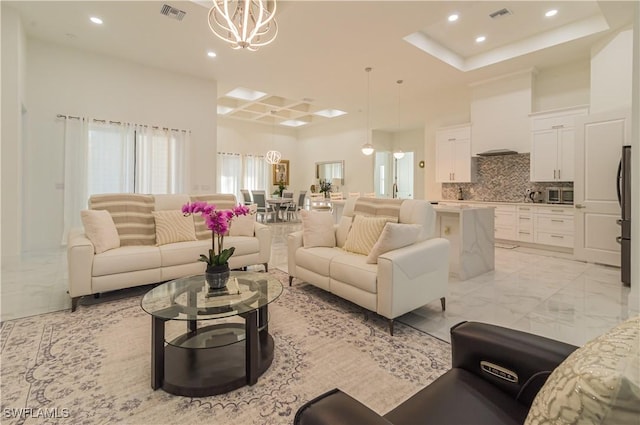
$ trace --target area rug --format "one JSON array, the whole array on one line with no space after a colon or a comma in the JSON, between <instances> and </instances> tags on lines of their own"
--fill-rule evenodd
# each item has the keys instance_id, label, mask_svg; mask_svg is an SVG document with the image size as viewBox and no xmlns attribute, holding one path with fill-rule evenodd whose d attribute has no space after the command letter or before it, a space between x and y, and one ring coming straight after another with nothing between
<instances>
[{"instance_id":1,"label":"area rug","mask_svg":"<svg viewBox=\"0 0 640 425\"><path fill-rule=\"evenodd\" d=\"M270 273L284 283L284 292L270 307L270 330L275 342L275 357L271 366L254 386L242 388L223 395L199 398L179 397L150 387L151 318L140 308L140 296L80 307L74 314L66 311L2 322L0 339L2 407L2 424L108 424L112 423L141 424L291 424L296 411L305 402L332 388L338 387L381 414L386 413L446 371L450 365L450 348L448 344L398 322L393 336L389 336L385 319L308 284L296 283L290 288L286 283L287 275L276 269Z\"/></svg>"}]
</instances>

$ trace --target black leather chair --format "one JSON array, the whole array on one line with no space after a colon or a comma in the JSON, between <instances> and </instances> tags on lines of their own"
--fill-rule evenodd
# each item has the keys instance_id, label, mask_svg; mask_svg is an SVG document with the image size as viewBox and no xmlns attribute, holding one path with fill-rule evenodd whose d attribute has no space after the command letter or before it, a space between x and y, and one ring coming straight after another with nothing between
<instances>
[{"instance_id":1,"label":"black leather chair","mask_svg":"<svg viewBox=\"0 0 640 425\"><path fill-rule=\"evenodd\" d=\"M523 332L492 325L474 322L463 322L451 328L452 368L429 385L382 417L358 401L338 389L330 391L308 402L299 409L294 420L294 425L414 425L423 424L446 425L480 425L523 424L534 398L552 371L570 354L579 347Z\"/></svg>"}]
</instances>

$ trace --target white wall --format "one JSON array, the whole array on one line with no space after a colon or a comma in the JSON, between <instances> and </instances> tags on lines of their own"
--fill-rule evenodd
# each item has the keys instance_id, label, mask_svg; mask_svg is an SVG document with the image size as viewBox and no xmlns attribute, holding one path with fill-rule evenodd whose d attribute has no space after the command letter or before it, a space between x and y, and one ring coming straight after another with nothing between
<instances>
[{"instance_id":1,"label":"white wall","mask_svg":"<svg viewBox=\"0 0 640 425\"><path fill-rule=\"evenodd\" d=\"M588 105L590 101L590 61L587 59L555 67L542 69L534 76L533 93L533 103L532 112L538 112L580 105Z\"/></svg>"},{"instance_id":2,"label":"white wall","mask_svg":"<svg viewBox=\"0 0 640 425\"><path fill-rule=\"evenodd\" d=\"M631 99L633 44L633 29L628 29L622 31L593 47L591 54L591 77L590 112L595 113L626 108L631 108Z\"/></svg>"},{"instance_id":3,"label":"white wall","mask_svg":"<svg viewBox=\"0 0 640 425\"><path fill-rule=\"evenodd\" d=\"M104 56L29 39L27 51L27 81L29 120L25 170L25 185L23 193L25 198L24 216L25 251L60 246L62 231L63 191L60 187L63 181L63 122L55 118L57 114L90 116L94 118L163 126L191 130L191 192L215 192L216 160L216 107L217 91L216 82L160 70Z\"/></svg>"},{"instance_id":4,"label":"white wall","mask_svg":"<svg viewBox=\"0 0 640 425\"><path fill-rule=\"evenodd\" d=\"M366 156L361 153L361 146L366 143L366 129L363 125L362 117L354 116L343 116L328 122L300 129L298 133L298 161L299 167L294 174L302 189L308 189L315 177L315 162L341 160L345 160L345 184L340 188L343 193L353 192L373 192L373 177L374 155Z\"/></svg>"},{"instance_id":5,"label":"white wall","mask_svg":"<svg viewBox=\"0 0 640 425\"><path fill-rule=\"evenodd\" d=\"M531 111L532 101L532 84L533 78L531 72L522 72L475 85L471 87L472 97L470 109L471 117L471 145L472 155L489 150L498 149L511 149L521 153L530 152L529 120L528 115Z\"/></svg>"},{"instance_id":6,"label":"white wall","mask_svg":"<svg viewBox=\"0 0 640 425\"><path fill-rule=\"evenodd\" d=\"M12 8L3 3L1 5L1 38L2 64L1 71L2 79L1 84L2 100L1 109L2 113L1 142L1 230L2 237L1 246L2 259L6 259L19 256L21 248L21 226L22 183L23 115L22 111L25 101L25 57L26 39L18 13Z\"/></svg>"},{"instance_id":7,"label":"white wall","mask_svg":"<svg viewBox=\"0 0 640 425\"><path fill-rule=\"evenodd\" d=\"M295 173L299 171L300 165L297 159L297 133L295 129L244 121L220 117L218 121L217 138L219 152L238 153L243 154L264 155L270 150L276 150L281 153L282 159L289 160L290 183L288 190L296 191L308 189L308 183L305 188L301 186L301 182L294 178Z\"/></svg>"}]
</instances>

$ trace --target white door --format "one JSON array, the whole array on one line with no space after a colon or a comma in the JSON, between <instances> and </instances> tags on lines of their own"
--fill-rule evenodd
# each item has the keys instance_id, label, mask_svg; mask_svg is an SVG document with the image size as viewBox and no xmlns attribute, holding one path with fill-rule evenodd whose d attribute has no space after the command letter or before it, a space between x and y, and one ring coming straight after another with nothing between
<instances>
[{"instance_id":1,"label":"white door","mask_svg":"<svg viewBox=\"0 0 640 425\"><path fill-rule=\"evenodd\" d=\"M397 175L397 197L401 199L413 199L414 173L414 152L405 152L404 158L396 159Z\"/></svg>"},{"instance_id":2,"label":"white door","mask_svg":"<svg viewBox=\"0 0 640 425\"><path fill-rule=\"evenodd\" d=\"M574 194L576 213L575 246L574 253L577 259L609 265L620 266L620 247L615 238L622 233L617 221L621 215L616 193L617 171L623 145L630 144L630 131L631 127L630 110L576 117L576 152Z\"/></svg>"}]
</instances>

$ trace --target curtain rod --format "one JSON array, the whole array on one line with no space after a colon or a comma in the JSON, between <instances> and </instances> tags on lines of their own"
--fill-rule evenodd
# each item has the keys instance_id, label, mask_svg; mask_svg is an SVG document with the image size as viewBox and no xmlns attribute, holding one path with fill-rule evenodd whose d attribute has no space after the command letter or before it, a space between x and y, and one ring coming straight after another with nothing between
<instances>
[{"instance_id":1,"label":"curtain rod","mask_svg":"<svg viewBox=\"0 0 640 425\"><path fill-rule=\"evenodd\" d=\"M185 130L173 128L154 126L143 124L139 124L131 123L134 125L145 127L149 127L153 129L158 129L185 132L191 133L191 130ZM101 119L92 119L93 122L114 124L118 125L122 125L122 122L118 121L105 120ZM59 114L55 116L58 118L84 120L84 117L75 116Z\"/></svg>"},{"instance_id":2,"label":"curtain rod","mask_svg":"<svg viewBox=\"0 0 640 425\"><path fill-rule=\"evenodd\" d=\"M216 154L229 155L239 156L256 157L263 158L264 156L265 155L249 154L244 154L229 152L220 152L220 151Z\"/></svg>"}]
</instances>

